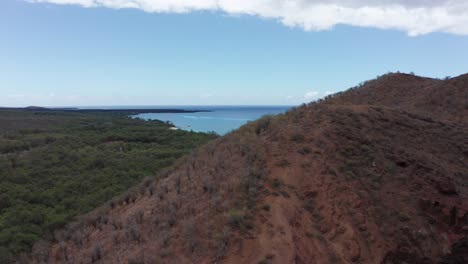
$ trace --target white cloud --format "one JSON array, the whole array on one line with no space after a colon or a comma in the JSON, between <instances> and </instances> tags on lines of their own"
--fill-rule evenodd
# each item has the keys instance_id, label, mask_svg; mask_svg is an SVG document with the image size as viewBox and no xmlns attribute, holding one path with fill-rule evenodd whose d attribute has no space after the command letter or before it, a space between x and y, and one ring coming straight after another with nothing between
<instances>
[{"instance_id":1,"label":"white cloud","mask_svg":"<svg viewBox=\"0 0 468 264\"><path fill-rule=\"evenodd\" d=\"M26 96L23 94L8 94L7 97L10 98L23 98Z\"/></svg>"},{"instance_id":2,"label":"white cloud","mask_svg":"<svg viewBox=\"0 0 468 264\"><path fill-rule=\"evenodd\" d=\"M443 32L464 35L468 35L468 1L464 0L24 0L29 2L80 5L84 7L105 7L118 9L125 8L134 8L143 10L147 12L166 13L184 13L194 11L218 11L236 15L242 14L251 15L278 20L286 26L303 28L308 31L314 31L330 29L336 25L341 24L363 27L370 27L382 29L393 29L405 31L412 36L420 35L435 32Z\"/></svg>"},{"instance_id":3,"label":"white cloud","mask_svg":"<svg viewBox=\"0 0 468 264\"><path fill-rule=\"evenodd\" d=\"M307 92L304 96L305 99L312 99L318 96L319 94L319 92L315 91L309 91L311 92Z\"/></svg>"},{"instance_id":4,"label":"white cloud","mask_svg":"<svg viewBox=\"0 0 468 264\"><path fill-rule=\"evenodd\" d=\"M209 93L203 93L205 94L201 94L200 97L200 98L205 99L213 97L213 94Z\"/></svg>"},{"instance_id":5,"label":"white cloud","mask_svg":"<svg viewBox=\"0 0 468 264\"><path fill-rule=\"evenodd\" d=\"M80 96L74 95L69 95L65 97L67 100L73 101L79 99Z\"/></svg>"}]
</instances>

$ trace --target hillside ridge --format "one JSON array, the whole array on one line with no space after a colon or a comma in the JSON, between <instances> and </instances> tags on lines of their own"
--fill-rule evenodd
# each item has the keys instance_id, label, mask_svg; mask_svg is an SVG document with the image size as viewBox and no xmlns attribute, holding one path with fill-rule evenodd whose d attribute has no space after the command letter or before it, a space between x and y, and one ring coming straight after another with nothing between
<instances>
[{"instance_id":1,"label":"hillside ridge","mask_svg":"<svg viewBox=\"0 0 468 264\"><path fill-rule=\"evenodd\" d=\"M436 119L455 122L468 122L468 74L461 75L457 77L442 80L401 73L390 73L369 81L364 82L357 86L345 91L329 96L325 101L333 104L372 105L385 106L393 108L401 109Z\"/></svg>"}]
</instances>

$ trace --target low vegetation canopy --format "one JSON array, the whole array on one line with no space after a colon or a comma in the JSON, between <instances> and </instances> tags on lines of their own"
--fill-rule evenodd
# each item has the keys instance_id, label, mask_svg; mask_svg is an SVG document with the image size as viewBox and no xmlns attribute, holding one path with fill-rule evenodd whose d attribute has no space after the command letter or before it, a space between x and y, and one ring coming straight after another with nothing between
<instances>
[{"instance_id":1,"label":"low vegetation canopy","mask_svg":"<svg viewBox=\"0 0 468 264\"><path fill-rule=\"evenodd\" d=\"M175 160L216 136L211 134L169 130L169 124L158 121L146 121L127 117L129 113L115 112L77 112L0 110L0 263L9 263L21 252L29 249L40 237L49 236L58 228L62 227L77 216L93 209L137 183L146 176L154 175L173 164Z\"/></svg>"}]
</instances>

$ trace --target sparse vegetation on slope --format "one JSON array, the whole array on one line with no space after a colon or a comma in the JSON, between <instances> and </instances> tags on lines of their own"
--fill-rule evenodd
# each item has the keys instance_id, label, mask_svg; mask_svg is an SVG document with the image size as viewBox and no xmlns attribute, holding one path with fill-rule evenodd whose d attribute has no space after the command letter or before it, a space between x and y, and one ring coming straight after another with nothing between
<instances>
[{"instance_id":1,"label":"sparse vegetation on slope","mask_svg":"<svg viewBox=\"0 0 468 264\"><path fill-rule=\"evenodd\" d=\"M254 222L260 208L256 202L264 196L263 189L266 172L264 166L264 154L254 130L245 129L240 132L212 142L192 154L186 159L179 162L170 170L159 174L156 178L144 180L140 185L133 188L127 193L113 199L109 204L82 217L54 236L52 242L57 244L46 258L48 263L77 262L93 262L95 249L99 245L101 258L111 262L134 261L146 263L153 261L167 261L184 263L223 259L233 245L238 245L241 237L255 233ZM35 256L42 255L34 250L32 256L36 262L40 262Z\"/></svg>"},{"instance_id":2,"label":"sparse vegetation on slope","mask_svg":"<svg viewBox=\"0 0 468 264\"><path fill-rule=\"evenodd\" d=\"M409 74L397 73L388 73L374 80L368 81L361 84L346 91L329 96L324 100L328 103L340 105L373 105L404 110L423 117L446 121L459 122L468 122L468 73L455 78L442 80L422 77Z\"/></svg>"}]
</instances>

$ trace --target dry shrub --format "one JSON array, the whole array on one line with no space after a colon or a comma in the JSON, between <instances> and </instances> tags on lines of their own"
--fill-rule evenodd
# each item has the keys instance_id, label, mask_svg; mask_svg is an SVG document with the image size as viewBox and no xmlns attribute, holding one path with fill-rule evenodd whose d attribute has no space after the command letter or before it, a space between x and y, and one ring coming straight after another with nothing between
<instances>
[{"instance_id":1,"label":"dry shrub","mask_svg":"<svg viewBox=\"0 0 468 264\"><path fill-rule=\"evenodd\" d=\"M138 226L134 221L130 221L128 225L127 226L126 233L127 237L130 241L134 241L138 243L140 243L142 238L141 231L140 231Z\"/></svg>"},{"instance_id":2,"label":"dry shrub","mask_svg":"<svg viewBox=\"0 0 468 264\"><path fill-rule=\"evenodd\" d=\"M169 256L173 255L173 251L171 249L167 248L164 248L160 250L159 253L160 257L162 258L171 257Z\"/></svg>"},{"instance_id":3,"label":"dry shrub","mask_svg":"<svg viewBox=\"0 0 468 264\"><path fill-rule=\"evenodd\" d=\"M229 227L224 227L221 233L216 234L214 238L216 244L216 248L215 255L216 262L218 262L223 258L226 256L228 250L229 244L229 240L231 235L231 231Z\"/></svg>"},{"instance_id":4,"label":"dry shrub","mask_svg":"<svg viewBox=\"0 0 468 264\"><path fill-rule=\"evenodd\" d=\"M114 229L117 230L121 230L123 228L123 224L121 220L117 219L112 219L110 222Z\"/></svg>"},{"instance_id":5,"label":"dry shrub","mask_svg":"<svg viewBox=\"0 0 468 264\"><path fill-rule=\"evenodd\" d=\"M196 228L195 224L193 220L188 220L184 222L183 227L183 231L185 240L186 248L192 253L194 252L198 243L197 231Z\"/></svg>"},{"instance_id":6,"label":"dry shrub","mask_svg":"<svg viewBox=\"0 0 468 264\"><path fill-rule=\"evenodd\" d=\"M170 235L169 231L165 230L164 230L160 232L159 235L158 239L161 245L161 247L167 247L169 245L170 239L171 238Z\"/></svg>"},{"instance_id":7,"label":"dry shrub","mask_svg":"<svg viewBox=\"0 0 468 264\"><path fill-rule=\"evenodd\" d=\"M76 246L77 245L78 247L82 247L85 241L85 232L82 231L84 230L77 230L73 233L72 240Z\"/></svg>"},{"instance_id":8,"label":"dry shrub","mask_svg":"<svg viewBox=\"0 0 468 264\"><path fill-rule=\"evenodd\" d=\"M223 198L221 194L217 194L213 196L210 201L211 208L213 208L216 212L220 212L224 211L223 202L224 202Z\"/></svg>"},{"instance_id":9,"label":"dry shrub","mask_svg":"<svg viewBox=\"0 0 468 264\"><path fill-rule=\"evenodd\" d=\"M102 257L102 250L100 245L95 245L93 248L91 255L92 264L93 263L94 263L101 259Z\"/></svg>"},{"instance_id":10,"label":"dry shrub","mask_svg":"<svg viewBox=\"0 0 468 264\"><path fill-rule=\"evenodd\" d=\"M230 225L234 227L239 228L243 225L245 218L245 214L243 211L234 209L231 209L227 214L228 222Z\"/></svg>"},{"instance_id":11,"label":"dry shrub","mask_svg":"<svg viewBox=\"0 0 468 264\"><path fill-rule=\"evenodd\" d=\"M154 185L155 184L151 184L148 188L149 195L151 196L155 193L155 189L156 189Z\"/></svg>"},{"instance_id":12,"label":"dry shrub","mask_svg":"<svg viewBox=\"0 0 468 264\"><path fill-rule=\"evenodd\" d=\"M144 219L144 212L141 208L133 217L134 217L136 223L138 224L142 224Z\"/></svg>"},{"instance_id":13,"label":"dry shrub","mask_svg":"<svg viewBox=\"0 0 468 264\"><path fill-rule=\"evenodd\" d=\"M58 254L55 256L59 259L56 260L61 260L68 261L68 248L65 242L60 240L58 250Z\"/></svg>"},{"instance_id":14,"label":"dry shrub","mask_svg":"<svg viewBox=\"0 0 468 264\"><path fill-rule=\"evenodd\" d=\"M144 184L140 184L139 188L139 192L141 196L144 196L146 192L147 188L148 187Z\"/></svg>"},{"instance_id":15,"label":"dry shrub","mask_svg":"<svg viewBox=\"0 0 468 264\"><path fill-rule=\"evenodd\" d=\"M49 259L49 250L50 244L49 242L44 240L39 240L41 241L36 242L33 247L32 250L32 257L36 262L41 263L47 263Z\"/></svg>"},{"instance_id":16,"label":"dry shrub","mask_svg":"<svg viewBox=\"0 0 468 264\"><path fill-rule=\"evenodd\" d=\"M176 203L174 202L165 202L163 205L163 211L167 218L166 219L169 226L169 227L173 227L176 224L177 220L177 213L178 207Z\"/></svg>"},{"instance_id":17,"label":"dry shrub","mask_svg":"<svg viewBox=\"0 0 468 264\"><path fill-rule=\"evenodd\" d=\"M130 259L128 260L128 264L144 264L145 262L142 257L136 257L132 259Z\"/></svg>"},{"instance_id":18,"label":"dry shrub","mask_svg":"<svg viewBox=\"0 0 468 264\"><path fill-rule=\"evenodd\" d=\"M272 116L268 115L266 116L264 116L255 122L255 133L258 135L268 130L270 127L272 119Z\"/></svg>"},{"instance_id":19,"label":"dry shrub","mask_svg":"<svg viewBox=\"0 0 468 264\"><path fill-rule=\"evenodd\" d=\"M107 204L110 209L115 209L118 203L117 202L115 198L111 199L110 202L109 200Z\"/></svg>"},{"instance_id":20,"label":"dry shrub","mask_svg":"<svg viewBox=\"0 0 468 264\"><path fill-rule=\"evenodd\" d=\"M180 194L181 182L181 177L182 176L178 175L176 177L175 187L176 185L176 190L178 195Z\"/></svg>"},{"instance_id":21,"label":"dry shrub","mask_svg":"<svg viewBox=\"0 0 468 264\"><path fill-rule=\"evenodd\" d=\"M285 167L287 167L291 165L291 164L287 159L283 159L279 161L276 164L276 166L284 168Z\"/></svg>"},{"instance_id":22,"label":"dry shrub","mask_svg":"<svg viewBox=\"0 0 468 264\"><path fill-rule=\"evenodd\" d=\"M297 133L295 134L293 134L290 138L291 141L299 143L304 141L305 139L304 135Z\"/></svg>"},{"instance_id":23,"label":"dry shrub","mask_svg":"<svg viewBox=\"0 0 468 264\"><path fill-rule=\"evenodd\" d=\"M120 244L123 238L122 235L122 233L118 231L112 231L111 235L112 239L112 241L116 244Z\"/></svg>"}]
</instances>

